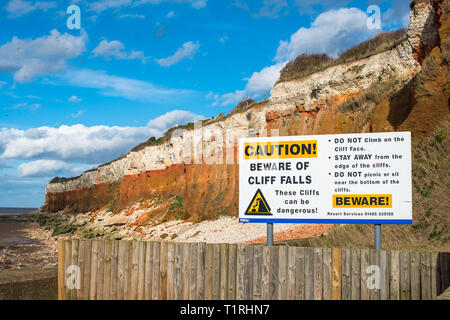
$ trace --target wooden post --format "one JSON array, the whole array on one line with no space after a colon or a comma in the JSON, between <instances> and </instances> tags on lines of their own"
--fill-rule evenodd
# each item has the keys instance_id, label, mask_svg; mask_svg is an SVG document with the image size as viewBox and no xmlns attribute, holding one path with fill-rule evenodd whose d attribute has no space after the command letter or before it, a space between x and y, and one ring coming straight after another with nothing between
<instances>
[{"instance_id":1,"label":"wooden post","mask_svg":"<svg viewBox=\"0 0 450 320\"><path fill-rule=\"evenodd\" d=\"M146 242L142 241L139 241L138 244L139 257L138 258L138 290L137 299L140 300L144 300L145 296L145 270L146 246Z\"/></svg>"},{"instance_id":2,"label":"wooden post","mask_svg":"<svg viewBox=\"0 0 450 320\"><path fill-rule=\"evenodd\" d=\"M82 300L83 298L83 286L84 282L85 256L85 240L79 240L78 257L78 264L80 272L80 287L81 288L77 289L76 298L78 300Z\"/></svg>"},{"instance_id":3,"label":"wooden post","mask_svg":"<svg viewBox=\"0 0 450 320\"><path fill-rule=\"evenodd\" d=\"M160 299L163 300L167 300L167 282L168 284L167 273L168 262L167 255L167 242L163 242L161 243L160 252Z\"/></svg>"},{"instance_id":4,"label":"wooden post","mask_svg":"<svg viewBox=\"0 0 450 320\"><path fill-rule=\"evenodd\" d=\"M205 263L206 263L205 259L206 247L205 243L199 243L198 246L198 262L197 287L197 299L202 300L206 299L205 298Z\"/></svg>"},{"instance_id":5,"label":"wooden post","mask_svg":"<svg viewBox=\"0 0 450 320\"><path fill-rule=\"evenodd\" d=\"M153 242L153 252L152 279L152 300L158 300L161 298L160 295L160 284L161 280L160 271L160 260L161 246L159 242ZM188 270L185 271L188 272Z\"/></svg>"},{"instance_id":6,"label":"wooden post","mask_svg":"<svg viewBox=\"0 0 450 320\"><path fill-rule=\"evenodd\" d=\"M104 283L103 288L104 290L103 295L103 299L106 300L110 300L111 298L110 294L111 290L111 261L112 245L112 241L110 240L105 240L104 243L104 274L103 279L104 277Z\"/></svg>"},{"instance_id":7,"label":"wooden post","mask_svg":"<svg viewBox=\"0 0 450 320\"><path fill-rule=\"evenodd\" d=\"M342 260L342 253L341 249L337 248L333 248L332 251L332 299L335 300L341 300L341 280Z\"/></svg>"},{"instance_id":8,"label":"wooden post","mask_svg":"<svg viewBox=\"0 0 450 320\"><path fill-rule=\"evenodd\" d=\"M368 278L367 269L370 265L370 260L369 251L367 250L361 250L361 300L369 300L370 298L370 294L369 290L367 286L367 282Z\"/></svg>"},{"instance_id":9,"label":"wooden post","mask_svg":"<svg viewBox=\"0 0 450 320\"><path fill-rule=\"evenodd\" d=\"M413 253L410 253L410 261L411 283L411 299L414 300L420 300L420 257L419 253L415 252L411 252Z\"/></svg>"},{"instance_id":10,"label":"wooden post","mask_svg":"<svg viewBox=\"0 0 450 320\"><path fill-rule=\"evenodd\" d=\"M58 300L64 300L65 298L65 264L64 260L65 256L65 245L64 240L58 240Z\"/></svg>"},{"instance_id":11,"label":"wooden post","mask_svg":"<svg viewBox=\"0 0 450 320\"><path fill-rule=\"evenodd\" d=\"M431 284L431 253L426 252L428 253L421 253L420 259L421 263L420 277L421 283L421 299L424 300L428 300L432 299L432 296L431 291L432 293Z\"/></svg>"},{"instance_id":12,"label":"wooden post","mask_svg":"<svg viewBox=\"0 0 450 320\"><path fill-rule=\"evenodd\" d=\"M98 248L97 267L97 300L103 300L103 295L104 275L104 241L102 240L97 240L98 244Z\"/></svg>"},{"instance_id":13,"label":"wooden post","mask_svg":"<svg viewBox=\"0 0 450 320\"><path fill-rule=\"evenodd\" d=\"M259 245L258 245L256 246L255 246L253 251L254 255L253 262L254 260L253 267L253 300L258 300L262 299L262 262L263 246Z\"/></svg>"},{"instance_id":14,"label":"wooden post","mask_svg":"<svg viewBox=\"0 0 450 320\"><path fill-rule=\"evenodd\" d=\"M354 300L360 300L361 298L361 251L358 249L351 249L351 299Z\"/></svg>"},{"instance_id":15,"label":"wooden post","mask_svg":"<svg viewBox=\"0 0 450 320\"><path fill-rule=\"evenodd\" d=\"M288 247L287 250L288 250L287 255L287 281L286 286L287 284L286 293L286 299L291 300L295 300L296 298L296 261L297 257L296 255L297 251L295 247ZM254 282L255 287L258 284ZM256 254L255 257L256 259Z\"/></svg>"},{"instance_id":16,"label":"wooden post","mask_svg":"<svg viewBox=\"0 0 450 320\"><path fill-rule=\"evenodd\" d=\"M92 251L92 240L85 240L85 253L84 251L85 256L84 260L85 266L84 270L83 289L83 299L85 300L89 300L90 296L90 289L91 271L91 267L92 261L91 263Z\"/></svg>"},{"instance_id":17,"label":"wooden post","mask_svg":"<svg viewBox=\"0 0 450 320\"><path fill-rule=\"evenodd\" d=\"M278 297L278 280L279 258L279 247L277 246L272 246L270 252L271 250L270 261L270 272L269 293L269 299L272 300L276 300Z\"/></svg>"},{"instance_id":18,"label":"wooden post","mask_svg":"<svg viewBox=\"0 0 450 320\"><path fill-rule=\"evenodd\" d=\"M97 296L97 274L98 244L98 240L93 240L92 243L91 265L90 280L90 288L89 295L90 293L89 299L91 300L95 300Z\"/></svg>"},{"instance_id":19,"label":"wooden post","mask_svg":"<svg viewBox=\"0 0 450 320\"><path fill-rule=\"evenodd\" d=\"M341 295L342 300L351 300L352 294L352 278L351 265L352 267L351 260L351 253L350 249L342 249L342 280L341 278L342 284L342 297Z\"/></svg>"},{"instance_id":20,"label":"wooden post","mask_svg":"<svg viewBox=\"0 0 450 320\"><path fill-rule=\"evenodd\" d=\"M229 245L224 243L223 242L220 246L220 286L219 299L221 300L225 300L227 296L228 290L228 261Z\"/></svg>"},{"instance_id":21,"label":"wooden post","mask_svg":"<svg viewBox=\"0 0 450 320\"><path fill-rule=\"evenodd\" d=\"M246 245L244 249L245 255L245 264L244 268L245 276L244 280L245 299L249 300L250 299L252 298L253 286L253 276L252 272L253 260L253 252L254 246L250 246Z\"/></svg>"},{"instance_id":22,"label":"wooden post","mask_svg":"<svg viewBox=\"0 0 450 320\"><path fill-rule=\"evenodd\" d=\"M438 268L437 270L438 262L437 264L438 258L438 254L437 252L433 252L432 254L431 252L431 299L436 299L438 294L438 285L439 281L438 274Z\"/></svg>"},{"instance_id":23,"label":"wooden post","mask_svg":"<svg viewBox=\"0 0 450 320\"><path fill-rule=\"evenodd\" d=\"M380 300L388 300L389 298L389 255L385 250L384 252L383 250L379 252L380 273L380 284L381 286L379 296Z\"/></svg>"},{"instance_id":24,"label":"wooden post","mask_svg":"<svg viewBox=\"0 0 450 320\"><path fill-rule=\"evenodd\" d=\"M115 240L113 242L112 240L111 255L111 278L110 295L110 299L113 300L117 300L118 288L118 267L119 245L119 241Z\"/></svg>"},{"instance_id":25,"label":"wooden post","mask_svg":"<svg viewBox=\"0 0 450 320\"><path fill-rule=\"evenodd\" d=\"M237 267L236 294L236 299L239 300L243 300L245 297L245 283L244 285L245 279L245 271L244 273L245 265L245 255L244 246L242 245L238 245L237 248L236 259L237 263Z\"/></svg>"},{"instance_id":26,"label":"wooden post","mask_svg":"<svg viewBox=\"0 0 450 320\"><path fill-rule=\"evenodd\" d=\"M167 260L168 264L167 269L167 299L170 300L174 300L175 298L175 252L176 246L175 248L175 243L168 243L167 252Z\"/></svg>"},{"instance_id":27,"label":"wooden post","mask_svg":"<svg viewBox=\"0 0 450 320\"><path fill-rule=\"evenodd\" d=\"M409 253L407 252L401 252L400 255L400 299L403 300L410 300L411 298L411 294L410 273L410 264Z\"/></svg>"},{"instance_id":28,"label":"wooden post","mask_svg":"<svg viewBox=\"0 0 450 320\"><path fill-rule=\"evenodd\" d=\"M325 300L331 300L332 298L332 252L331 248L323 248L323 294L322 299Z\"/></svg>"},{"instance_id":29,"label":"wooden post","mask_svg":"<svg viewBox=\"0 0 450 320\"><path fill-rule=\"evenodd\" d=\"M198 244L194 243L192 243L188 246L190 247L189 260L189 300L193 300L197 299L197 279L198 257Z\"/></svg>"},{"instance_id":30,"label":"wooden post","mask_svg":"<svg viewBox=\"0 0 450 320\"><path fill-rule=\"evenodd\" d=\"M180 243L176 243L175 246L175 276L174 280L175 284L174 293L174 299L177 300L181 300L183 295L182 292L182 273L183 275L182 266L182 261L183 245Z\"/></svg>"},{"instance_id":31,"label":"wooden post","mask_svg":"<svg viewBox=\"0 0 450 320\"><path fill-rule=\"evenodd\" d=\"M314 299L314 249L312 248L305 248L305 292L304 299L306 300L310 300Z\"/></svg>"},{"instance_id":32,"label":"wooden post","mask_svg":"<svg viewBox=\"0 0 450 320\"><path fill-rule=\"evenodd\" d=\"M369 257L370 265L372 265L380 267L380 250L371 250L369 254ZM375 288L369 290L369 296L370 300L379 300L380 298L380 289Z\"/></svg>"},{"instance_id":33,"label":"wooden post","mask_svg":"<svg viewBox=\"0 0 450 320\"><path fill-rule=\"evenodd\" d=\"M314 300L322 300L323 298L323 252L322 248L315 248L314 251L314 269L313 274L314 282L313 287L314 285L314 292L313 296Z\"/></svg>"},{"instance_id":34,"label":"wooden post","mask_svg":"<svg viewBox=\"0 0 450 320\"><path fill-rule=\"evenodd\" d=\"M296 248L296 296L295 300L304 300L305 298L305 248Z\"/></svg>"},{"instance_id":35,"label":"wooden post","mask_svg":"<svg viewBox=\"0 0 450 320\"><path fill-rule=\"evenodd\" d=\"M389 293L390 300L399 300L400 298L400 255L398 251L392 251L391 253L390 268L390 272Z\"/></svg>"},{"instance_id":36,"label":"wooden post","mask_svg":"<svg viewBox=\"0 0 450 320\"><path fill-rule=\"evenodd\" d=\"M152 273L153 261L153 242L146 242L145 245L145 266L144 287L144 299L147 300L151 300L152 298L152 279L153 271Z\"/></svg>"},{"instance_id":37,"label":"wooden post","mask_svg":"<svg viewBox=\"0 0 450 320\"><path fill-rule=\"evenodd\" d=\"M228 274L228 288L227 299L232 300L236 299L236 285L237 271L242 272L242 270L241 269L237 269L237 245L232 243L229 247L229 253Z\"/></svg>"},{"instance_id":38,"label":"wooden post","mask_svg":"<svg viewBox=\"0 0 450 320\"><path fill-rule=\"evenodd\" d=\"M262 263L261 284L261 289L262 299L267 301L270 297L270 265L270 261L271 249L272 247L265 246L263 248L262 259Z\"/></svg>"},{"instance_id":39,"label":"wooden post","mask_svg":"<svg viewBox=\"0 0 450 320\"><path fill-rule=\"evenodd\" d=\"M221 278L220 280L221 268L220 259L221 255L220 244L215 244L213 247L213 269L212 267L213 274L212 295L213 299L216 300L220 299L220 284Z\"/></svg>"},{"instance_id":40,"label":"wooden post","mask_svg":"<svg viewBox=\"0 0 450 320\"><path fill-rule=\"evenodd\" d=\"M207 244L206 246L205 261L205 299L209 300L213 299L213 263L214 245L212 244Z\"/></svg>"}]
</instances>

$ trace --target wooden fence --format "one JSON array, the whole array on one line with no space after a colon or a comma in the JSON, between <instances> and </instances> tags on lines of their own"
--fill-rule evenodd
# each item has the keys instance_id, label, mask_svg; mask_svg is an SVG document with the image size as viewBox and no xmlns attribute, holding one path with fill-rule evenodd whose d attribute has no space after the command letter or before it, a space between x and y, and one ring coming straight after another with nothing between
<instances>
[{"instance_id":1,"label":"wooden fence","mask_svg":"<svg viewBox=\"0 0 450 320\"><path fill-rule=\"evenodd\" d=\"M450 285L450 253L379 251L351 249L307 248L280 246L275 247L227 244L177 243L138 241L85 240L60 240L59 244L58 271L58 293L59 299L255 299L343 299L369 300L390 299L434 299Z\"/></svg>"}]
</instances>

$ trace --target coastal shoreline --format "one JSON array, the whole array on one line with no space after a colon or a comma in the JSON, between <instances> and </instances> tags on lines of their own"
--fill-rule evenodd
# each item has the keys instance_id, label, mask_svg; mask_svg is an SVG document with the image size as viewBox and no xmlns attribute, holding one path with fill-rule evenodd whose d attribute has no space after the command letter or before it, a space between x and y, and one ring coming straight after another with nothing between
<instances>
[{"instance_id":1,"label":"coastal shoreline","mask_svg":"<svg viewBox=\"0 0 450 320\"><path fill-rule=\"evenodd\" d=\"M54 268L57 264L57 240L51 236L51 231L43 228L38 225L34 214L22 214L18 215L0 215L0 271L7 270L16 270L29 268L38 269Z\"/></svg>"}]
</instances>

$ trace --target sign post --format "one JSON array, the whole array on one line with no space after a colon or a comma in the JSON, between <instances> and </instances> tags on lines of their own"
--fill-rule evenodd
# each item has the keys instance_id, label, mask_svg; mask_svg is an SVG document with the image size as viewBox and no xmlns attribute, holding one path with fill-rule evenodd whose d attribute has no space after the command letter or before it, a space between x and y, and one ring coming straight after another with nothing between
<instances>
[{"instance_id":1,"label":"sign post","mask_svg":"<svg viewBox=\"0 0 450 320\"><path fill-rule=\"evenodd\" d=\"M374 227L374 249L377 250L381 250L381 225L379 224L375 224Z\"/></svg>"},{"instance_id":2,"label":"sign post","mask_svg":"<svg viewBox=\"0 0 450 320\"><path fill-rule=\"evenodd\" d=\"M243 223L267 223L267 245L273 245L273 223L374 224L375 249L381 250L381 224L412 224L411 136L410 132L388 132L386 133L370 133L280 137L248 138L241 138L239 142L239 221Z\"/></svg>"},{"instance_id":3,"label":"sign post","mask_svg":"<svg viewBox=\"0 0 450 320\"><path fill-rule=\"evenodd\" d=\"M273 246L273 223L267 223L267 246Z\"/></svg>"}]
</instances>

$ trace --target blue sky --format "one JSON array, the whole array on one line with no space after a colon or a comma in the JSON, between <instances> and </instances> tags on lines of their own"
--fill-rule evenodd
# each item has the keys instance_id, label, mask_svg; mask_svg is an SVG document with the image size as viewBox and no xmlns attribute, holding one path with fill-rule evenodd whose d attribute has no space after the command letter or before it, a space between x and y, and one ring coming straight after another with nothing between
<instances>
[{"instance_id":1,"label":"blue sky","mask_svg":"<svg viewBox=\"0 0 450 320\"><path fill-rule=\"evenodd\" d=\"M173 125L216 116L221 112L228 113L244 96L260 99L269 92L285 63L302 53L326 53L332 56L371 37L379 31L396 29L408 24L409 3L405 0L333 1L296 0L230 1L206 0L99 0L93 1L9 0L0 2L0 207L37 207L43 204L45 197L45 184L54 176L72 176L119 156L151 136L158 136ZM68 30L66 22L70 15L65 12L70 4L77 4L81 10L81 29ZM377 5L381 10L381 30L367 29L367 7Z\"/></svg>"}]
</instances>

